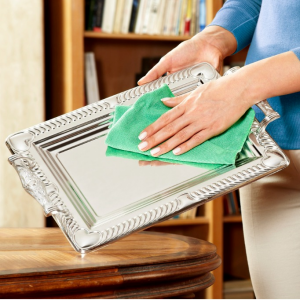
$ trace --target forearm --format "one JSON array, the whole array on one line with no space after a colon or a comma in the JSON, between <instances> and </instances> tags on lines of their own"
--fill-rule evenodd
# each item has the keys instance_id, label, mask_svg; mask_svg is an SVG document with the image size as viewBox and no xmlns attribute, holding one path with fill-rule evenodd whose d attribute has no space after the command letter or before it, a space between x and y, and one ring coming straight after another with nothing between
<instances>
[{"instance_id":1,"label":"forearm","mask_svg":"<svg viewBox=\"0 0 300 300\"><path fill-rule=\"evenodd\" d=\"M211 46L217 48L220 52L222 56L222 59L224 59L228 56L234 53L237 47L237 42L233 34L229 31L219 26L208 26L200 33L199 33L192 38L195 42L196 45L203 45L202 40L205 40L206 43ZM199 51L203 51L200 46L198 50Z\"/></svg>"},{"instance_id":2,"label":"forearm","mask_svg":"<svg viewBox=\"0 0 300 300\"><path fill-rule=\"evenodd\" d=\"M273 97L298 92L300 91L300 62L297 56L293 52L289 51L248 65L242 68L237 72L227 77L222 78L223 83L228 91L235 91L240 95L240 99L249 107L257 103L262 100Z\"/></svg>"}]
</instances>

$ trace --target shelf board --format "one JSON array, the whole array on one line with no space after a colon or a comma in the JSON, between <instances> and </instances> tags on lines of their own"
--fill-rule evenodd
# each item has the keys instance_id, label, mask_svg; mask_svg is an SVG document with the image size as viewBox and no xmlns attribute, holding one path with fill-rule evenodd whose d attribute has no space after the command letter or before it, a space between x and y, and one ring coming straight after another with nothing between
<instances>
[{"instance_id":1,"label":"shelf board","mask_svg":"<svg viewBox=\"0 0 300 300\"><path fill-rule=\"evenodd\" d=\"M223 218L223 222L226 223L237 223L242 222L242 219L241 215L227 215L229 216L224 216Z\"/></svg>"},{"instance_id":2,"label":"shelf board","mask_svg":"<svg viewBox=\"0 0 300 300\"><path fill-rule=\"evenodd\" d=\"M157 41L171 41L178 42L187 40L191 38L191 36L179 36L159 35L153 35L128 33L128 34L105 33L90 31L85 31L84 33L84 37L87 38L109 39L113 39L132 40L144 40L148 41L152 40Z\"/></svg>"},{"instance_id":3,"label":"shelf board","mask_svg":"<svg viewBox=\"0 0 300 300\"><path fill-rule=\"evenodd\" d=\"M159 227L172 226L191 225L209 224L209 219L206 217L195 217L197 218L189 219L171 219L154 225L152 226Z\"/></svg>"}]
</instances>

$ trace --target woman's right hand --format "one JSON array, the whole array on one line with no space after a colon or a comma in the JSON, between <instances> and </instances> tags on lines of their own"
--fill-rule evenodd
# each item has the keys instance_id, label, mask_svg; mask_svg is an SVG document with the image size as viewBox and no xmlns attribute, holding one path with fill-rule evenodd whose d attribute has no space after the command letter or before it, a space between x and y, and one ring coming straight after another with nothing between
<instances>
[{"instance_id":1,"label":"woman's right hand","mask_svg":"<svg viewBox=\"0 0 300 300\"><path fill-rule=\"evenodd\" d=\"M201 62L208 62L218 71L220 71L221 63L224 58L232 53L236 50L237 44L236 40L232 33L221 27L217 26L209 26L189 40L183 42L171 51L161 58L161 60L142 78L138 82L139 86L157 79L167 72L171 74L180 70Z\"/></svg>"}]
</instances>

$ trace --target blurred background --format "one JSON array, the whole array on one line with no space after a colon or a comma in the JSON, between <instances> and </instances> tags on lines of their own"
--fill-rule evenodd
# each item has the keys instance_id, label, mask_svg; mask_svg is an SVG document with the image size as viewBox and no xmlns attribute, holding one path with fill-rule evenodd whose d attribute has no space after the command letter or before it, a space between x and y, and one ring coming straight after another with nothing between
<instances>
[{"instance_id":1,"label":"blurred background","mask_svg":"<svg viewBox=\"0 0 300 300\"><path fill-rule=\"evenodd\" d=\"M0 148L0 227L33 227L56 226L51 217L46 220L38 203L23 190L16 172L6 161L10 154L4 143L5 138L10 134L136 86L136 82L143 76L158 62L160 58L179 44L203 30L212 20L225 1L219 0L0 0L0 140L3 144ZM224 263L214 272L216 282L205 294L198 296L205 298L254 298L247 263L244 244L238 192L234 192L149 229L155 231L175 233L208 240L217 246L217 251ZM248 48L226 59L223 64L222 73L232 66L243 66Z\"/></svg>"}]
</instances>

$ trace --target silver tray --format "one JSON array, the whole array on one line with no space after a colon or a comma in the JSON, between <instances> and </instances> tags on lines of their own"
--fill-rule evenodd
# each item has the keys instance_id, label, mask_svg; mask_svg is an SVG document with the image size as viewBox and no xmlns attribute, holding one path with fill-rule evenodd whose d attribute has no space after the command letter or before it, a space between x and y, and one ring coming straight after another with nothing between
<instances>
[{"instance_id":1,"label":"silver tray","mask_svg":"<svg viewBox=\"0 0 300 300\"><path fill-rule=\"evenodd\" d=\"M251 131L245 144L234 165L224 165L211 170L203 169L185 165L167 165L159 167L143 167L135 160L106 156L105 137L109 130L115 105L133 104L141 95L158 88L165 82L176 96L194 90L197 86L221 77L210 64L202 63L194 66L164 77L145 85L135 88L29 128L11 135L6 139L6 144L13 155L8 160L18 173L24 189L42 205L45 215L53 217L76 251L84 253L100 248L129 234L146 228L154 224L165 220L193 207L198 206L265 176L272 174L288 166L289 161L282 151L265 130L268 124L280 116L273 110L266 100L258 104L266 116L260 124L255 118Z\"/></svg>"}]
</instances>

